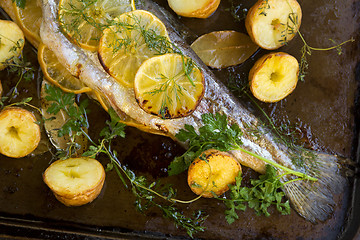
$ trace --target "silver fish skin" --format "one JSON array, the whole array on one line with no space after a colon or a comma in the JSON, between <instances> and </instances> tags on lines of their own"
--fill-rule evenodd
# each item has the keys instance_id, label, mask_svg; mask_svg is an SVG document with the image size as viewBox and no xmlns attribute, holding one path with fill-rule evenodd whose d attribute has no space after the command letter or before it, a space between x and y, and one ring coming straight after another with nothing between
<instances>
[{"instance_id":1,"label":"silver fish skin","mask_svg":"<svg viewBox=\"0 0 360 240\"><path fill-rule=\"evenodd\" d=\"M170 38L184 54L192 58L202 71L205 78L205 94L199 105L191 115L183 118L166 120L147 113L140 108L136 102L133 90L123 86L108 74L103 69L96 59L88 57L89 53L72 43L61 33L57 18L58 2L54 0L42 0L43 20L40 33L42 41L51 49L65 67L74 75L91 88L102 94L119 115L125 114L139 123L156 131L165 133L169 137L175 138L176 133L187 124L199 129L202 125L201 116L205 113L222 113L227 115L230 124L237 124L244 133L241 137L242 147L265 158L297 171L306 173L317 178L317 182L307 181L297 181L285 184L283 190L294 208L299 214L311 222L324 221L332 214L334 202L333 196L342 190L346 180L339 172L341 167L336 156L312 151L304 152L304 157L310 152L316 156L316 166L306 160L303 167L298 167L293 164L290 157L291 151L284 146L276 142L270 132L262 127L257 118L245 108L202 62L177 33L169 22L167 15L162 8L152 1L143 1L142 8L150 11L163 21L167 28ZM240 151L229 152L243 165L250 167L259 172L264 173L266 164L260 160ZM261 137L255 136L248 130L256 128L261 133ZM283 181L288 180L283 177Z\"/></svg>"}]
</instances>

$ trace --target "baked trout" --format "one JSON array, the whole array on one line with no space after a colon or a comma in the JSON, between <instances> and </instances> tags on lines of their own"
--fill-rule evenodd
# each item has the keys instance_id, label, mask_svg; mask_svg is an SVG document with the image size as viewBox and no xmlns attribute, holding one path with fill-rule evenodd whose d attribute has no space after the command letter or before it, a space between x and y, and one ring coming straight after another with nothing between
<instances>
[{"instance_id":1,"label":"baked trout","mask_svg":"<svg viewBox=\"0 0 360 240\"><path fill-rule=\"evenodd\" d=\"M305 173L318 179L317 181L297 181L285 184L283 190L294 208L299 214L308 220L313 222L326 220L333 211L333 196L342 189L346 181L340 173L341 166L338 162L337 156L306 150L301 154L305 160L302 167L295 166L291 160L292 152L283 145L277 142L268 130L264 129L258 119L244 107L201 61L177 33L176 29L169 23L167 16L158 5L151 1L144 1L142 8L151 12L163 21L167 28L171 40L184 54L193 59L202 71L205 78L205 91L203 99L192 114L186 117L175 119L164 119L147 113L141 109L135 99L133 89L122 86L103 69L96 58L90 53L70 42L60 31L58 20L58 5L56 0L42 0L43 20L40 33L42 41L53 51L60 61L73 75L78 77L82 82L102 95L119 115L125 114L139 123L149 128L175 139L175 135L187 124L199 129L203 124L200 116L206 113L221 113L226 115L230 124L237 124L244 133L240 138L243 144L243 148L247 150L279 164L299 172ZM261 173L265 171L265 162L240 151L229 152L243 165L247 166ZM261 133L261 137L256 137L248 130L256 128ZM315 156L316 165L306 159L310 155Z\"/></svg>"}]
</instances>

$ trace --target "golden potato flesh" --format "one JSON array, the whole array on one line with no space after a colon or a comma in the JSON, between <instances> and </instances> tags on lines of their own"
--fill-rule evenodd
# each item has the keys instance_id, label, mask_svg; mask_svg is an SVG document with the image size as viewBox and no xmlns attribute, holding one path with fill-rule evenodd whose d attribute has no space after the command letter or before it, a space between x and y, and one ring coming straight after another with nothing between
<instances>
[{"instance_id":1,"label":"golden potato flesh","mask_svg":"<svg viewBox=\"0 0 360 240\"><path fill-rule=\"evenodd\" d=\"M71 158L64 160L59 160L51 164L46 170L43 175L43 180L53 192L56 198L66 206L80 206L93 201L100 193L104 183L105 177L105 172L101 163L96 160L91 158L82 157L80 158Z\"/></svg>"},{"instance_id":2,"label":"golden potato flesh","mask_svg":"<svg viewBox=\"0 0 360 240\"><path fill-rule=\"evenodd\" d=\"M228 185L234 183L236 178L241 170L241 166L230 154L216 150L211 149L202 153L190 166L188 170L188 184L193 192L198 195L208 198L214 197L214 193L217 196L221 195L229 189Z\"/></svg>"},{"instance_id":3,"label":"golden potato flesh","mask_svg":"<svg viewBox=\"0 0 360 240\"><path fill-rule=\"evenodd\" d=\"M41 136L40 129L39 125L35 123L37 121L35 117L31 112L21 108L17 107L8 107L0 112L0 153L9 157L16 158L24 157L32 152L38 145L40 141Z\"/></svg>"},{"instance_id":4,"label":"golden potato flesh","mask_svg":"<svg viewBox=\"0 0 360 240\"><path fill-rule=\"evenodd\" d=\"M294 38L301 24L302 12L299 3L295 0L259 0L249 10L245 21L245 25L250 38L259 46L264 49L273 50L282 46Z\"/></svg>"},{"instance_id":5,"label":"golden potato flesh","mask_svg":"<svg viewBox=\"0 0 360 240\"><path fill-rule=\"evenodd\" d=\"M258 60L256 62L250 71L249 76L250 85L250 89L254 96L258 99L265 102L276 102L281 100L290 94L295 88L297 84L299 71L299 64L296 58L286 53L280 52L275 53L270 53L265 55Z\"/></svg>"},{"instance_id":6,"label":"golden potato flesh","mask_svg":"<svg viewBox=\"0 0 360 240\"><path fill-rule=\"evenodd\" d=\"M177 14L181 16L187 17L200 18L208 18L218 7L220 3L220 0L195 0L197 1L191 0L168 0L168 3L171 9Z\"/></svg>"}]
</instances>

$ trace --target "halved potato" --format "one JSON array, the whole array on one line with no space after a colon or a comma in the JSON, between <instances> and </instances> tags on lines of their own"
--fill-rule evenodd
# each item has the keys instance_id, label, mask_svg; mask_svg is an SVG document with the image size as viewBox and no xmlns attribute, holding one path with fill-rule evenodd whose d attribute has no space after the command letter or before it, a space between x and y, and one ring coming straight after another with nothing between
<instances>
[{"instance_id":1,"label":"halved potato","mask_svg":"<svg viewBox=\"0 0 360 240\"><path fill-rule=\"evenodd\" d=\"M194 193L203 197L210 198L214 197L214 194L218 196L224 193L229 189L228 185L234 183L236 178L241 170L241 166L229 153L223 152L214 149L210 149L203 152L190 166L188 170L188 184Z\"/></svg>"},{"instance_id":2,"label":"halved potato","mask_svg":"<svg viewBox=\"0 0 360 240\"><path fill-rule=\"evenodd\" d=\"M0 153L9 157L18 158L23 157L31 153L38 145L40 141L41 136L40 129L39 125L35 123L37 120L33 113L27 110L17 107L8 107L0 112Z\"/></svg>"},{"instance_id":3,"label":"halved potato","mask_svg":"<svg viewBox=\"0 0 360 240\"><path fill-rule=\"evenodd\" d=\"M220 3L220 0L195 0L197 1L191 0L168 0L169 7L177 14L181 16L187 17L200 18L208 18L218 7Z\"/></svg>"},{"instance_id":4,"label":"halved potato","mask_svg":"<svg viewBox=\"0 0 360 240\"><path fill-rule=\"evenodd\" d=\"M105 180L105 172L101 163L94 159L85 157L79 158L71 158L64 160L58 160L51 164L45 171L43 175L43 180L53 192L56 198L66 206L80 206L91 202L96 198L97 198L101 191Z\"/></svg>"},{"instance_id":5,"label":"halved potato","mask_svg":"<svg viewBox=\"0 0 360 240\"><path fill-rule=\"evenodd\" d=\"M245 22L246 29L251 39L262 48L272 50L279 48L294 38L301 24L302 12L299 3L295 0L258 0L248 12Z\"/></svg>"},{"instance_id":6,"label":"halved potato","mask_svg":"<svg viewBox=\"0 0 360 240\"><path fill-rule=\"evenodd\" d=\"M254 96L258 99L265 102L276 102L281 100L290 94L295 88L297 84L299 71L299 64L296 58L286 53L282 52L277 52L273 53L269 53L258 59L250 71L249 76L250 85L250 89Z\"/></svg>"},{"instance_id":7,"label":"halved potato","mask_svg":"<svg viewBox=\"0 0 360 240\"><path fill-rule=\"evenodd\" d=\"M25 42L24 35L22 31L18 26L17 24L11 21L5 20L0 20L0 70L4 69L6 66L4 63L11 58L19 56L21 53Z\"/></svg>"}]
</instances>

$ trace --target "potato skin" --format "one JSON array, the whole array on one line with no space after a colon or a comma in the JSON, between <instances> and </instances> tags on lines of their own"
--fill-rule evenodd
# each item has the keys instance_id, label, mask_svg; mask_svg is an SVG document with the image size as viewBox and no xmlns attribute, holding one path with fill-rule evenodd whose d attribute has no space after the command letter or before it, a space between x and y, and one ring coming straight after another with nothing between
<instances>
[{"instance_id":1,"label":"potato skin","mask_svg":"<svg viewBox=\"0 0 360 240\"><path fill-rule=\"evenodd\" d=\"M80 206L91 202L97 198L101 191L103 187L105 179L105 171L101 163L94 159L86 157L82 157L80 158L73 158L62 160L58 160L53 163L47 168L43 174L43 180L53 193L57 200L67 206ZM91 179L90 182L86 181L76 182L71 186L65 176L69 171L68 167L73 167L70 165L76 165L77 163L80 169L86 167L91 175ZM83 177L80 170L79 172L75 172L80 174L79 178L86 178L88 179L90 175ZM86 165L89 161L91 165L89 169ZM75 189L73 186L78 186ZM65 165L68 163L69 161L69 165ZM88 175L88 172L84 173ZM94 180L95 182L91 181Z\"/></svg>"},{"instance_id":2,"label":"potato skin","mask_svg":"<svg viewBox=\"0 0 360 240\"><path fill-rule=\"evenodd\" d=\"M189 186L194 193L203 197L210 198L214 197L213 193L218 196L226 192L229 188L228 184L233 184L235 181L235 179L241 171L241 167L239 163L227 152L222 152L214 149L210 149L203 152L198 158L193 161L188 170L188 177L187 181ZM205 157L207 161L200 159Z\"/></svg>"},{"instance_id":3,"label":"potato skin","mask_svg":"<svg viewBox=\"0 0 360 240\"><path fill-rule=\"evenodd\" d=\"M197 18L207 18L216 11L220 3L220 0L208 0L204 1L202 8L194 9L190 12L189 10L185 11L179 8L180 3L181 4L188 4L182 0L168 0L169 7L173 9L174 13L175 12L179 15L184 17Z\"/></svg>"}]
</instances>

